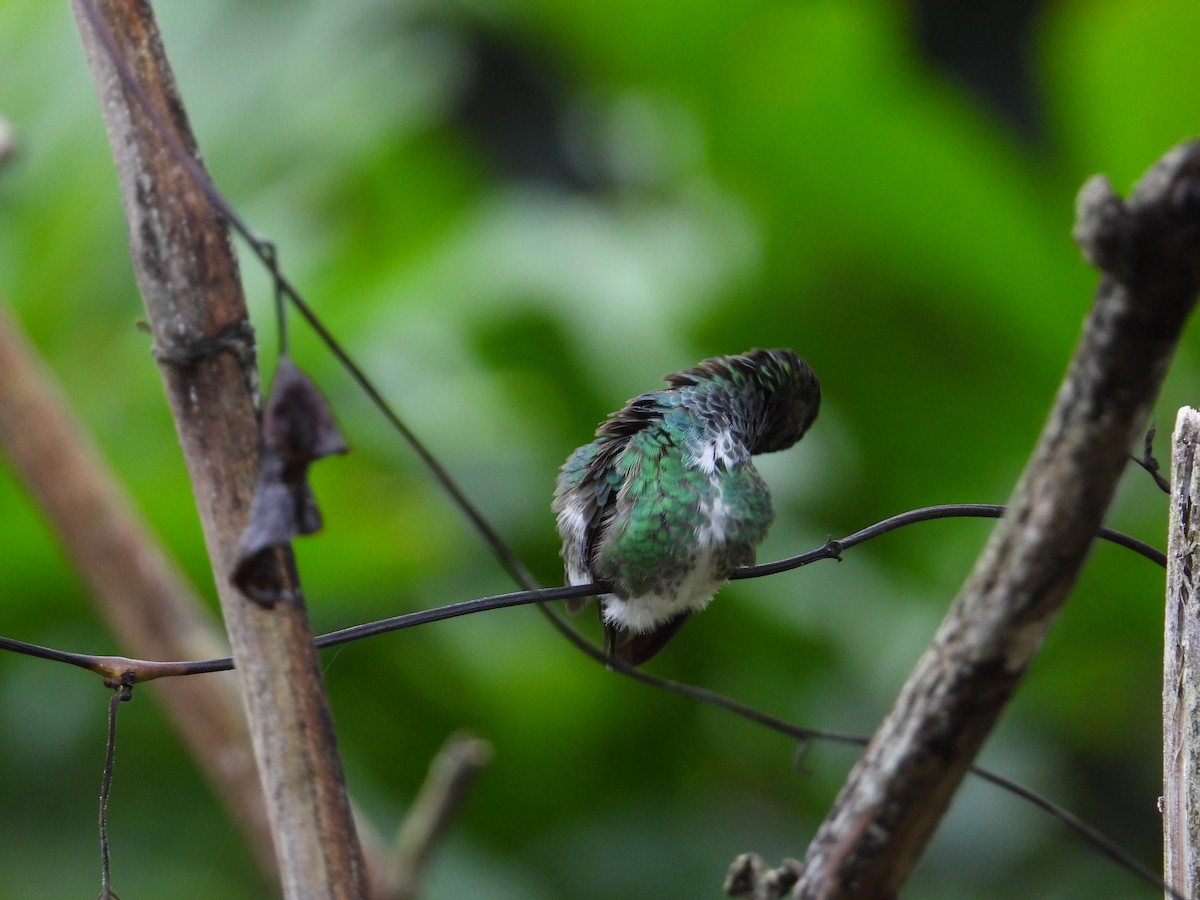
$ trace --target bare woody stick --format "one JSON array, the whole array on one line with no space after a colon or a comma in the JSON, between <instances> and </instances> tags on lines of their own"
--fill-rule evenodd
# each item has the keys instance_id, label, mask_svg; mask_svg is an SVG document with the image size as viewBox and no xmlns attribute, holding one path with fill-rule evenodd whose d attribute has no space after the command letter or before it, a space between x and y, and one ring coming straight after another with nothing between
<instances>
[{"instance_id":1,"label":"bare woody stick","mask_svg":"<svg viewBox=\"0 0 1200 900\"><path fill-rule=\"evenodd\" d=\"M1187 406L1179 410L1173 444L1164 652L1163 718L1164 730L1164 793L1160 803L1164 829L1164 879L1176 892L1185 897L1200 896L1200 599L1196 587L1200 574L1200 412Z\"/></svg>"},{"instance_id":2,"label":"bare woody stick","mask_svg":"<svg viewBox=\"0 0 1200 900\"><path fill-rule=\"evenodd\" d=\"M491 759L492 747L487 741L466 733L458 733L450 736L431 762L428 774L397 835L389 873L388 896L394 900L415 900L419 895L420 880L425 873L434 848L458 811L476 777Z\"/></svg>"},{"instance_id":3,"label":"bare woody stick","mask_svg":"<svg viewBox=\"0 0 1200 900\"><path fill-rule=\"evenodd\" d=\"M1076 351L1037 446L1008 508L951 609L843 788L809 848L795 896L809 898L894 897L916 863L973 758L1010 699L1074 581L1107 508L1131 446L1144 425L1200 285L1200 143L1171 150L1143 179L1128 202L1121 202L1103 177L1092 178L1081 191L1075 235L1087 259L1105 273Z\"/></svg>"},{"instance_id":4,"label":"bare woody stick","mask_svg":"<svg viewBox=\"0 0 1200 900\"><path fill-rule=\"evenodd\" d=\"M254 486L260 450L255 408L258 401L254 349L232 246L225 226L171 149L181 146L198 162L196 147L164 53L150 7L145 0L95 0L93 15L88 0L72 0L118 168L135 271L150 321L164 383L192 481L240 681L285 896L355 898L366 896L364 866L348 800L330 712L290 552L280 553L281 582L297 585L294 600L264 610L231 588L229 578ZM122 82L108 50L113 49L133 73L156 113L152 118Z\"/></svg>"}]
</instances>

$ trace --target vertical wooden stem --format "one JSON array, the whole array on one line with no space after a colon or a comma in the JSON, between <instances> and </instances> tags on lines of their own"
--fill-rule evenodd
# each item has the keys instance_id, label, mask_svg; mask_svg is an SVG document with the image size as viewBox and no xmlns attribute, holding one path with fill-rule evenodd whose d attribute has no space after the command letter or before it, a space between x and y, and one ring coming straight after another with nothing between
<instances>
[{"instance_id":1,"label":"vertical wooden stem","mask_svg":"<svg viewBox=\"0 0 1200 900\"><path fill-rule=\"evenodd\" d=\"M213 210L178 153L183 149L199 167L199 156L164 53L151 8L146 0L72 0L118 169L135 272L148 315L163 380L189 470L240 681L260 777L263 784L284 894L290 898L356 898L366 895L364 866L348 800L332 722L305 608L297 587L295 600L264 610L233 589L229 580L254 487L259 457L257 371L236 260L225 224ZM279 564L296 585L291 549L280 555ZM141 88L135 92L121 75L131 76Z\"/></svg>"},{"instance_id":2,"label":"vertical wooden stem","mask_svg":"<svg viewBox=\"0 0 1200 900\"><path fill-rule=\"evenodd\" d=\"M1164 793L1160 802L1164 831L1164 881L1182 896L1193 897L1200 893L1200 598L1197 594L1197 581L1200 576L1200 412L1187 406L1179 410L1173 444L1171 505L1170 510L1164 652L1163 713L1164 736Z\"/></svg>"}]
</instances>

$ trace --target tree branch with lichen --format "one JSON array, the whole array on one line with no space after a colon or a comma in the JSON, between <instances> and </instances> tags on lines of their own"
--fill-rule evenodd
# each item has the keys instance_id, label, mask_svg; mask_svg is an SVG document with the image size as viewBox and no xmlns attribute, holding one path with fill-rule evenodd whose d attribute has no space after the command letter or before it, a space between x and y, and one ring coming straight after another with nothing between
<instances>
[{"instance_id":1,"label":"tree branch with lichen","mask_svg":"<svg viewBox=\"0 0 1200 900\"><path fill-rule=\"evenodd\" d=\"M1084 256L1104 273L1074 356L1036 448L1009 505L975 567L892 708L852 772L808 850L795 896L807 898L891 897L896 894L915 865L974 758L1013 695L1074 582L1109 505L1132 446L1142 432L1182 330L1200 291L1200 142L1173 149L1143 178L1128 201L1120 200L1101 176L1090 180L1080 193L1075 234Z\"/></svg>"}]
</instances>

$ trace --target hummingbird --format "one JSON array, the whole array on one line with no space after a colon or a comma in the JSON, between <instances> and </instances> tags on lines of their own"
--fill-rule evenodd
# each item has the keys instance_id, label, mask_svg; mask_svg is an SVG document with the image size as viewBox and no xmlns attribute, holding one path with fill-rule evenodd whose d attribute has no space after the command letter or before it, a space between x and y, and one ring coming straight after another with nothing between
<instances>
[{"instance_id":1,"label":"hummingbird","mask_svg":"<svg viewBox=\"0 0 1200 900\"><path fill-rule=\"evenodd\" d=\"M750 459L753 455L784 450L796 443L814 422L820 403L820 383L809 365L791 349L753 349L745 353L708 359L689 369L663 377L668 387L635 396L600 425L593 441L576 449L561 467L553 500L568 584L608 583L612 591L597 597L608 656L636 667L658 653L692 613L702 610L738 567L754 564L756 548L766 534L774 515L769 490ZM567 604L574 612L587 601L574 599Z\"/></svg>"}]
</instances>

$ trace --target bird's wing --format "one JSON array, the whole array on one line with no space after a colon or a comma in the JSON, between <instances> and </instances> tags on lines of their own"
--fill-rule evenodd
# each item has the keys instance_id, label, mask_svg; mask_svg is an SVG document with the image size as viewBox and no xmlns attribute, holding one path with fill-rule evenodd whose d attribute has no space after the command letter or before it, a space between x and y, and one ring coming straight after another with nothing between
<instances>
[{"instance_id":1,"label":"bird's wing","mask_svg":"<svg viewBox=\"0 0 1200 900\"><path fill-rule=\"evenodd\" d=\"M569 582L575 584L596 580L593 565L598 547L616 512L616 503L621 481L618 463L631 438L662 417L663 410L655 394L644 394L632 399L621 409L611 414L596 432L596 440L579 448L568 458L559 475L553 507L557 515L558 528L563 538L562 552ZM586 600L570 600L568 606L573 612L585 604Z\"/></svg>"}]
</instances>

